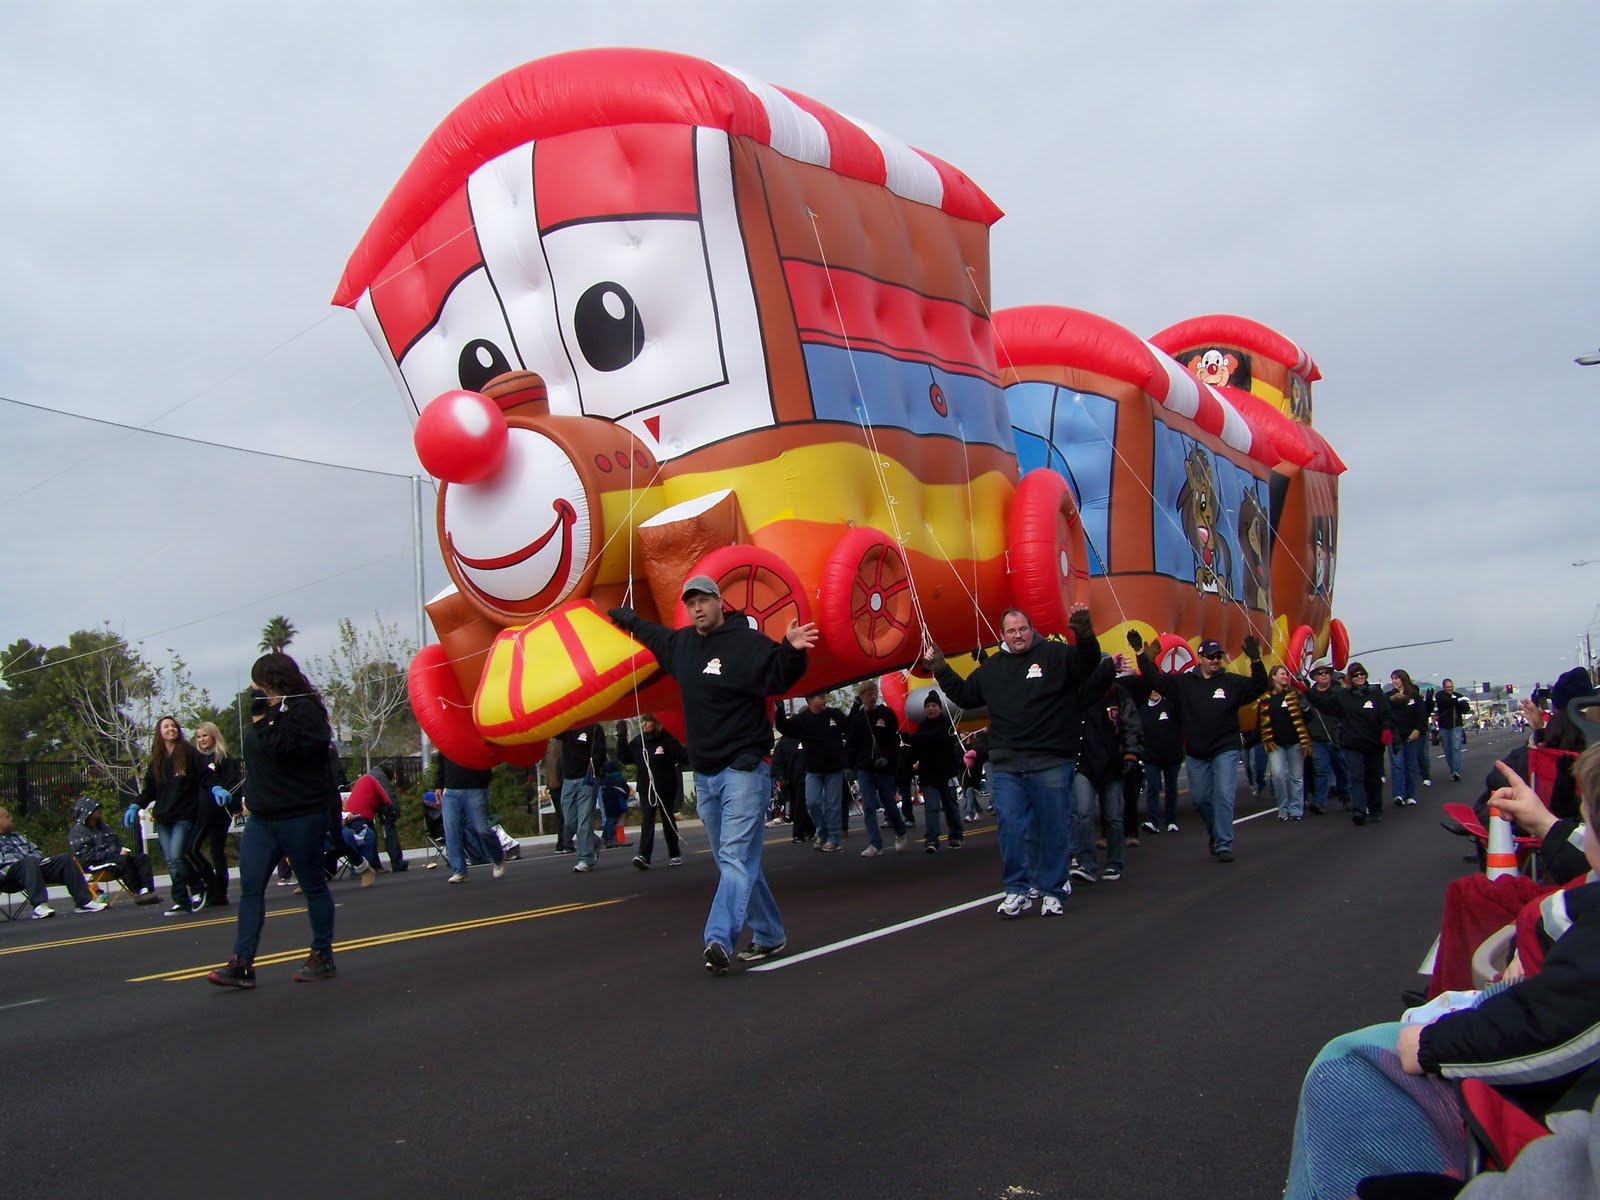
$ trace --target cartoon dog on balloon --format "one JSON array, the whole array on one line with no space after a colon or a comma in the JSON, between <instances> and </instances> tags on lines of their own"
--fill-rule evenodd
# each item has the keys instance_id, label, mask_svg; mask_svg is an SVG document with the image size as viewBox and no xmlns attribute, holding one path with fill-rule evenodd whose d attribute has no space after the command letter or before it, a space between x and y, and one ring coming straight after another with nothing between
<instances>
[{"instance_id":1,"label":"cartoon dog on balloon","mask_svg":"<svg viewBox=\"0 0 1600 1200\"><path fill-rule=\"evenodd\" d=\"M529 63L469 97L419 152L352 255L335 300L356 309L418 413L414 439L422 465L439 480L437 531L453 586L427 606L439 640L416 656L410 674L413 707L436 744L458 762L527 761L561 728L679 703L650 654L601 615L622 602L665 624L682 624L677 591L685 577L704 573L773 637L795 619L821 629L804 688L827 687L912 663L926 633L952 646L974 641L973 614L1026 600L1042 629L1063 629L1084 564L1072 497L1062 476L1039 472L1021 489L988 323L988 229L1000 212L960 171L806 98L685 56L648 51L584 51Z\"/></svg>"}]
</instances>

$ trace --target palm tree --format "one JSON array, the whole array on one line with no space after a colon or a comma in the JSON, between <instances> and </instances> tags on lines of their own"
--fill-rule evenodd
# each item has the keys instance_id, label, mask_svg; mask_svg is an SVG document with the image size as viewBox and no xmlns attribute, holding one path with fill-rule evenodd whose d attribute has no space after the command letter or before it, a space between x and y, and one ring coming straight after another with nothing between
<instances>
[{"instance_id":1,"label":"palm tree","mask_svg":"<svg viewBox=\"0 0 1600 1200\"><path fill-rule=\"evenodd\" d=\"M292 641L298 631L284 615L274 615L264 626L258 648L264 652L283 652Z\"/></svg>"}]
</instances>

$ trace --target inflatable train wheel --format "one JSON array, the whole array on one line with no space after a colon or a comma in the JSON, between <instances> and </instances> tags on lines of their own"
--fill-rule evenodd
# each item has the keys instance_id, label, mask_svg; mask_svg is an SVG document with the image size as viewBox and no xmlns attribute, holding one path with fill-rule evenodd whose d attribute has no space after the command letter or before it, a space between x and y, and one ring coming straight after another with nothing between
<instances>
[{"instance_id":1,"label":"inflatable train wheel","mask_svg":"<svg viewBox=\"0 0 1600 1200\"><path fill-rule=\"evenodd\" d=\"M908 569L899 547L879 530L858 527L845 534L835 546L823 570L819 602L820 624L829 649L845 662L875 672L917 650L919 638Z\"/></svg>"},{"instance_id":2,"label":"inflatable train wheel","mask_svg":"<svg viewBox=\"0 0 1600 1200\"><path fill-rule=\"evenodd\" d=\"M1014 604L1028 614L1035 628L1045 634L1066 634L1068 617L1075 603L1087 601L1087 544L1078 510L1066 480L1052 469L1034 469L1023 476L1013 496L1009 521L1010 563Z\"/></svg>"},{"instance_id":3,"label":"inflatable train wheel","mask_svg":"<svg viewBox=\"0 0 1600 1200\"><path fill-rule=\"evenodd\" d=\"M498 759L473 724L471 705L462 693L443 646L434 642L422 648L412 659L407 676L408 698L422 732L445 757L469 769L484 770L492 768Z\"/></svg>"},{"instance_id":4,"label":"inflatable train wheel","mask_svg":"<svg viewBox=\"0 0 1600 1200\"><path fill-rule=\"evenodd\" d=\"M1176 674L1190 671L1196 664L1196 659L1193 649L1186 640L1176 634L1160 634L1156 640L1155 655L1155 663L1159 670L1165 673Z\"/></svg>"},{"instance_id":5,"label":"inflatable train wheel","mask_svg":"<svg viewBox=\"0 0 1600 1200\"><path fill-rule=\"evenodd\" d=\"M746 613L766 635L776 641L783 638L792 620L804 625L812 620L810 607L797 575L787 563L770 551L752 545L731 545L718 548L705 556L694 566L692 574L704 574L716 581L726 607ZM687 625L687 612L680 599L677 605L676 625Z\"/></svg>"},{"instance_id":6,"label":"inflatable train wheel","mask_svg":"<svg viewBox=\"0 0 1600 1200\"><path fill-rule=\"evenodd\" d=\"M1316 660L1316 648L1315 633L1309 625L1301 625L1295 629L1288 639L1284 659L1284 664L1296 679L1308 679L1310 671Z\"/></svg>"},{"instance_id":7,"label":"inflatable train wheel","mask_svg":"<svg viewBox=\"0 0 1600 1200\"><path fill-rule=\"evenodd\" d=\"M1329 621L1329 642L1331 659L1334 667L1342 672L1348 664L1350 653L1349 638L1347 628L1341 620L1334 618Z\"/></svg>"}]
</instances>

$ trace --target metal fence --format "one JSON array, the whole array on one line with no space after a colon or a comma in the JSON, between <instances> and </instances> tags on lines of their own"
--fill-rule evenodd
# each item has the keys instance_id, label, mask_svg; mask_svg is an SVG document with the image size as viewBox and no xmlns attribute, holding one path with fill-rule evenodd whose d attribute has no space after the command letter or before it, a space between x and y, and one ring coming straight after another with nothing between
<instances>
[{"instance_id":1,"label":"metal fence","mask_svg":"<svg viewBox=\"0 0 1600 1200\"><path fill-rule=\"evenodd\" d=\"M105 781L93 773L87 764L74 761L16 761L0 763L0 805L19 818L53 808L70 810L77 798L86 794L105 795ZM392 782L403 792L417 789L423 778L420 756L390 756L381 760L389 770ZM364 756L342 758L348 780L354 780L366 771ZM119 802L130 800L133 796L121 796Z\"/></svg>"}]
</instances>

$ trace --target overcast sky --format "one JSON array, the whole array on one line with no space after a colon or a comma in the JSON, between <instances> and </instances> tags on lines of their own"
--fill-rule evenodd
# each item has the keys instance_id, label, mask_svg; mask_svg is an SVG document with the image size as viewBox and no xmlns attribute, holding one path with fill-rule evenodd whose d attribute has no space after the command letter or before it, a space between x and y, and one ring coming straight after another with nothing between
<instances>
[{"instance_id":1,"label":"overcast sky","mask_svg":"<svg viewBox=\"0 0 1600 1200\"><path fill-rule=\"evenodd\" d=\"M1346 460L1335 606L1358 649L1450 638L1449 645L1367 656L1374 673L1405 665L1420 679L1547 681L1574 661L1577 639L1600 615L1600 556L1594 475L1600 370L1572 363L1600 342L1600 9L1591 4L945 3L556 4L454 3L59 3L0 8L0 394L14 400L406 477L416 470L404 403L354 315L327 303L348 254L416 148L454 105L504 69L569 48L624 44L683 50L809 94L961 166L1007 211L992 241L995 304L1060 303L1099 312L1145 336L1190 315L1238 311L1294 338L1318 360L1317 425ZM409 485L404 479L300 465L205 448L0 404L1 646L21 636L48 644L106 620L158 660L175 648L219 699L243 682L265 619L281 611L300 628L295 653L327 653L339 616L414 624ZM432 547L426 565L429 595L448 581Z\"/></svg>"}]
</instances>

